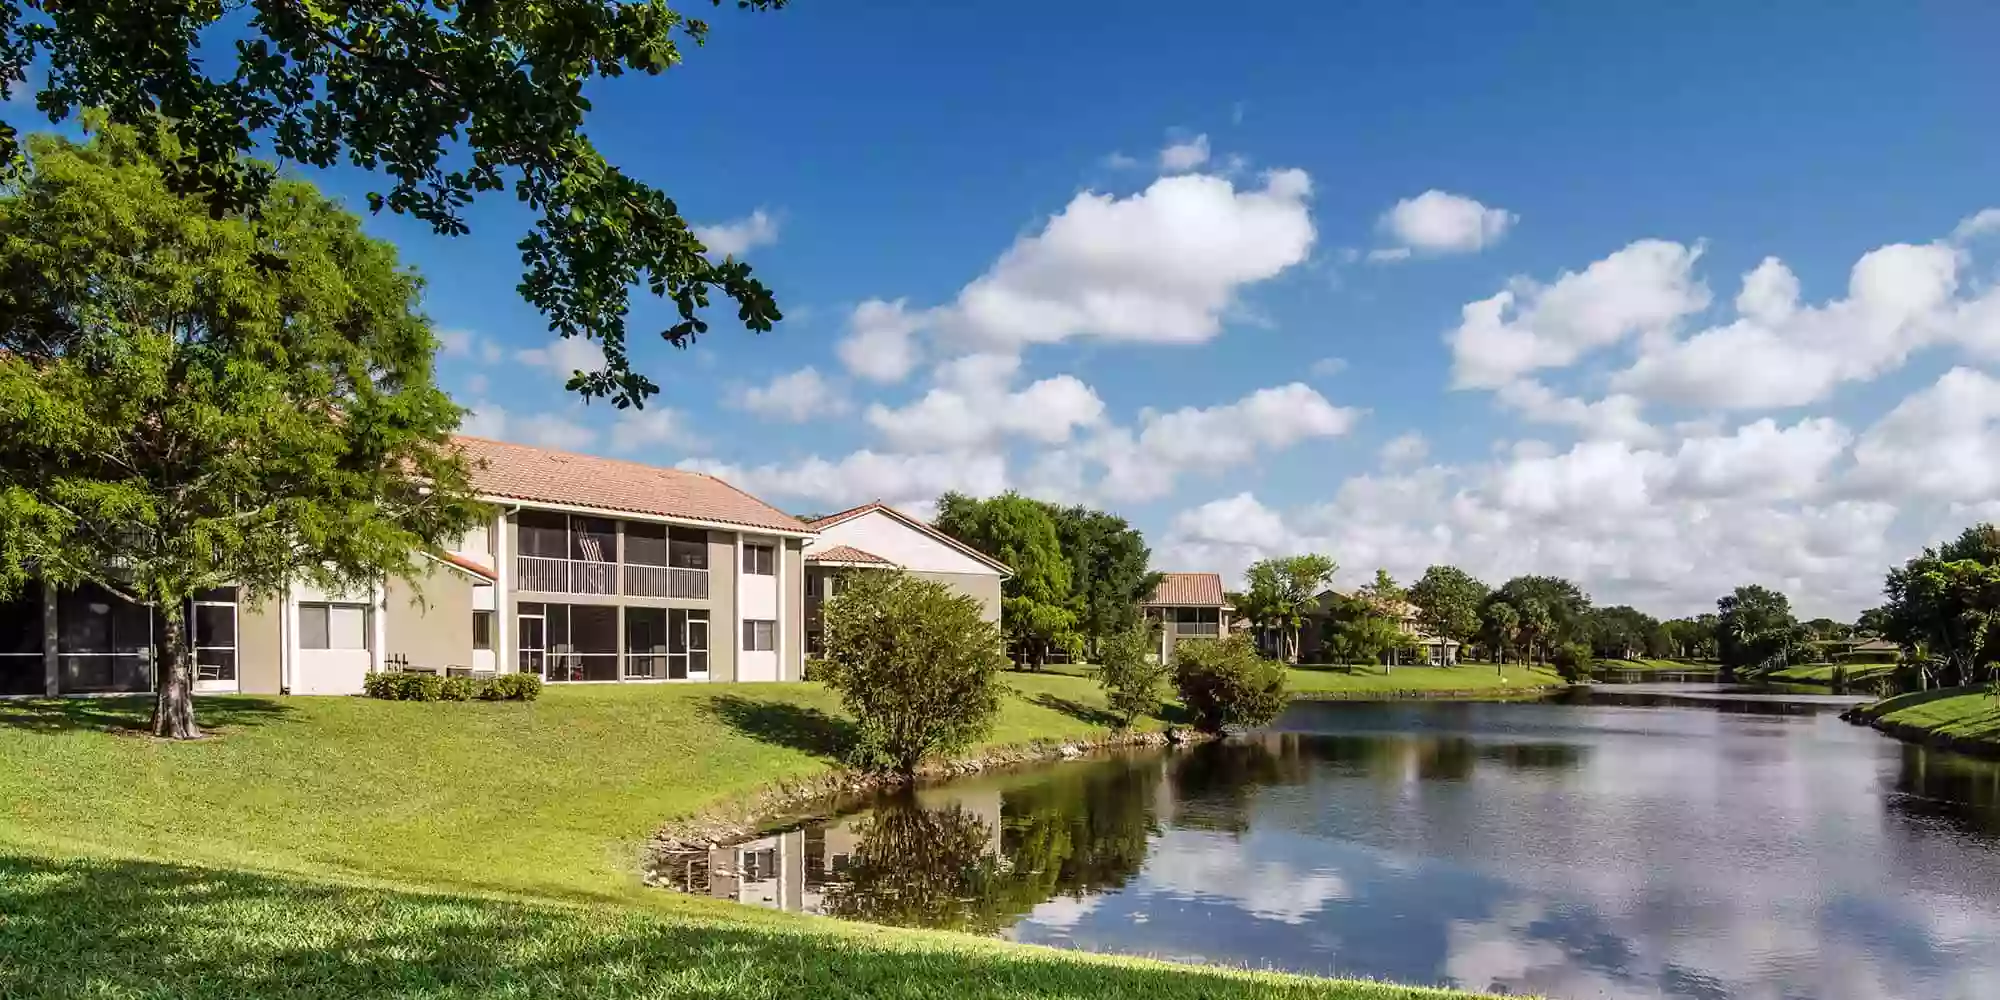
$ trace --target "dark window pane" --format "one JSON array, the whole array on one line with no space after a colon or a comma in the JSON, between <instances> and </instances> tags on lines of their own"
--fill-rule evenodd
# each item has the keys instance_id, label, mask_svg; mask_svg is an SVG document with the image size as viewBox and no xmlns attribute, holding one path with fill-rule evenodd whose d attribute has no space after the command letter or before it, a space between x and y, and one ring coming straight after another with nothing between
<instances>
[{"instance_id":1,"label":"dark window pane","mask_svg":"<svg viewBox=\"0 0 2000 1000\"><path fill-rule=\"evenodd\" d=\"M492 650L492 633L493 611L473 611L472 616L472 629L473 649L478 650Z\"/></svg>"},{"instance_id":2,"label":"dark window pane","mask_svg":"<svg viewBox=\"0 0 2000 1000\"><path fill-rule=\"evenodd\" d=\"M694 569L708 569L708 537L705 531L671 527L669 534L670 565L677 568Z\"/></svg>"},{"instance_id":3,"label":"dark window pane","mask_svg":"<svg viewBox=\"0 0 2000 1000\"><path fill-rule=\"evenodd\" d=\"M534 511L523 511L518 515L519 551L521 555L550 558L567 558L569 545L567 538L567 515Z\"/></svg>"},{"instance_id":4,"label":"dark window pane","mask_svg":"<svg viewBox=\"0 0 2000 1000\"><path fill-rule=\"evenodd\" d=\"M708 671L708 653L704 651L690 652L688 659L688 670L691 675L698 676L705 676Z\"/></svg>"},{"instance_id":5,"label":"dark window pane","mask_svg":"<svg viewBox=\"0 0 2000 1000\"><path fill-rule=\"evenodd\" d=\"M569 558L582 561L597 563L616 562L616 527L613 521L599 518L571 517L570 522L571 545Z\"/></svg>"},{"instance_id":6,"label":"dark window pane","mask_svg":"<svg viewBox=\"0 0 2000 1000\"><path fill-rule=\"evenodd\" d=\"M200 681L210 681L231 682L236 679L236 652L232 650L198 650L196 654L196 679Z\"/></svg>"},{"instance_id":7,"label":"dark window pane","mask_svg":"<svg viewBox=\"0 0 2000 1000\"><path fill-rule=\"evenodd\" d=\"M304 649L328 649L328 623L327 606L323 604L307 604L301 603L298 610L300 645Z\"/></svg>"},{"instance_id":8,"label":"dark window pane","mask_svg":"<svg viewBox=\"0 0 2000 1000\"><path fill-rule=\"evenodd\" d=\"M570 640L576 652L614 654L618 652L618 609L614 607L585 605L570 606Z\"/></svg>"},{"instance_id":9,"label":"dark window pane","mask_svg":"<svg viewBox=\"0 0 2000 1000\"><path fill-rule=\"evenodd\" d=\"M234 647L236 643L236 609L232 606L197 604L193 609L193 644L198 647Z\"/></svg>"},{"instance_id":10,"label":"dark window pane","mask_svg":"<svg viewBox=\"0 0 2000 1000\"><path fill-rule=\"evenodd\" d=\"M624 561L629 564L652 566L670 566L667 526L637 522L628 522L625 526L625 540Z\"/></svg>"},{"instance_id":11,"label":"dark window pane","mask_svg":"<svg viewBox=\"0 0 2000 1000\"><path fill-rule=\"evenodd\" d=\"M0 601L0 655L15 654L39 654L43 648L44 625L41 601L42 590L40 584L31 582L24 592L9 601Z\"/></svg>"}]
</instances>

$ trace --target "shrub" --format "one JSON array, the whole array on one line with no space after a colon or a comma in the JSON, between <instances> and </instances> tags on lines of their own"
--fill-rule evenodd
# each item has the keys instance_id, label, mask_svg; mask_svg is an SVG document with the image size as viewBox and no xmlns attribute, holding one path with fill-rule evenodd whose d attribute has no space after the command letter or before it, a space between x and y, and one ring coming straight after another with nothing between
<instances>
[{"instance_id":1,"label":"shrub","mask_svg":"<svg viewBox=\"0 0 2000 1000\"><path fill-rule=\"evenodd\" d=\"M828 669L825 659L819 656L812 656L805 659L803 663L801 679L807 681L817 681L824 680Z\"/></svg>"},{"instance_id":2,"label":"shrub","mask_svg":"<svg viewBox=\"0 0 2000 1000\"><path fill-rule=\"evenodd\" d=\"M532 674L504 674L493 678L447 677L424 673L369 673L364 680L364 692L368 697L386 700L417 701L491 701L508 700L533 701L540 695L542 679Z\"/></svg>"},{"instance_id":3,"label":"shrub","mask_svg":"<svg viewBox=\"0 0 2000 1000\"><path fill-rule=\"evenodd\" d=\"M1129 727L1137 717L1155 712L1159 708L1161 688L1171 670L1170 664L1158 661L1158 644L1152 629L1142 626L1135 626L1103 640L1100 645L1097 675L1106 692L1107 703L1122 727Z\"/></svg>"},{"instance_id":4,"label":"shrub","mask_svg":"<svg viewBox=\"0 0 2000 1000\"><path fill-rule=\"evenodd\" d=\"M1592 653L1589 647L1582 643L1571 642L1560 646L1555 650L1552 659L1560 676L1573 683L1588 679L1592 660Z\"/></svg>"},{"instance_id":5,"label":"shrub","mask_svg":"<svg viewBox=\"0 0 2000 1000\"><path fill-rule=\"evenodd\" d=\"M370 673L364 680L364 693L371 697L387 700L420 701L437 701L442 695L446 680L433 674L413 673Z\"/></svg>"},{"instance_id":6,"label":"shrub","mask_svg":"<svg viewBox=\"0 0 2000 1000\"><path fill-rule=\"evenodd\" d=\"M1282 711L1286 702L1284 666L1260 657L1248 638L1241 635L1219 640L1197 640L1177 644L1171 671L1183 702L1194 715L1197 728L1215 734L1232 725L1254 727L1268 723Z\"/></svg>"},{"instance_id":7,"label":"shrub","mask_svg":"<svg viewBox=\"0 0 2000 1000\"><path fill-rule=\"evenodd\" d=\"M847 587L824 606L825 646L824 679L857 721L857 744L851 751L856 765L912 774L926 756L960 750L988 733L999 707L999 673L1007 663L998 626L984 619L980 605L970 597L955 594L943 585L897 572L853 573Z\"/></svg>"},{"instance_id":8,"label":"shrub","mask_svg":"<svg viewBox=\"0 0 2000 1000\"><path fill-rule=\"evenodd\" d=\"M499 674L489 682L488 689L493 692L493 700L536 701L543 690L543 679L536 674L520 673Z\"/></svg>"}]
</instances>

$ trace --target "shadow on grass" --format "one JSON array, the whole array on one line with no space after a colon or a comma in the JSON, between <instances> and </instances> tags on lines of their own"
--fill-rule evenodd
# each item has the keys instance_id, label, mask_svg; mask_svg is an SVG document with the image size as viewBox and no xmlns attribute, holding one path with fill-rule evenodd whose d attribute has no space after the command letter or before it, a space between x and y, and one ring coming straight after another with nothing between
<instances>
[{"instance_id":1,"label":"shadow on grass","mask_svg":"<svg viewBox=\"0 0 2000 1000\"><path fill-rule=\"evenodd\" d=\"M124 733L148 733L154 701L151 696L122 698L67 698L16 700L0 700L0 727L50 733L85 731ZM286 716L293 710L274 699L233 696L224 698L196 697L196 720L201 727L220 731L257 725Z\"/></svg>"},{"instance_id":2,"label":"shadow on grass","mask_svg":"<svg viewBox=\"0 0 2000 1000\"><path fill-rule=\"evenodd\" d=\"M857 734L853 723L815 708L784 702L769 702L736 695L722 695L710 700L707 708L717 719L736 731L761 742L787 747L829 759L843 759L856 742Z\"/></svg>"},{"instance_id":3,"label":"shadow on grass","mask_svg":"<svg viewBox=\"0 0 2000 1000\"><path fill-rule=\"evenodd\" d=\"M944 940L808 931L714 919L724 909L693 908L694 916L671 919L629 908L561 906L470 897L349 888L274 876L137 862L61 862L0 855L0 995L13 1000L52 1000L86 996L172 997L181 1000L282 996L296 1000L420 1000L500 996L588 1000L645 996L699 996L730 1000L776 997L1122 998L1277 997L1373 1000L1437 995L1374 985L1230 977L1195 969L1118 966L1048 954L944 946Z\"/></svg>"},{"instance_id":4,"label":"shadow on grass","mask_svg":"<svg viewBox=\"0 0 2000 1000\"><path fill-rule=\"evenodd\" d=\"M1030 703L1059 712L1088 725L1109 728L1117 727L1121 720L1113 713L1100 707L1086 705L1075 700L1048 693L1042 693L1032 696L1024 696Z\"/></svg>"}]
</instances>

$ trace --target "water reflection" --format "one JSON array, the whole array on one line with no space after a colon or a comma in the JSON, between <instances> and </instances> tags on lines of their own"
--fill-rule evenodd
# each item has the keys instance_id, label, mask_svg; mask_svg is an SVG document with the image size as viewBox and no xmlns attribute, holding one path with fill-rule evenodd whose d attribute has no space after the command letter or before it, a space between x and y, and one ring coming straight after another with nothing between
<instances>
[{"instance_id":1,"label":"water reflection","mask_svg":"<svg viewBox=\"0 0 2000 1000\"><path fill-rule=\"evenodd\" d=\"M1599 692L1562 703L1303 705L1255 739L1059 764L882 798L837 818L668 862L663 880L726 898L892 924L946 927L1071 947L1558 996L1655 997L2000 998L2000 765L1899 744L1832 718L1847 700L1710 689Z\"/></svg>"}]
</instances>

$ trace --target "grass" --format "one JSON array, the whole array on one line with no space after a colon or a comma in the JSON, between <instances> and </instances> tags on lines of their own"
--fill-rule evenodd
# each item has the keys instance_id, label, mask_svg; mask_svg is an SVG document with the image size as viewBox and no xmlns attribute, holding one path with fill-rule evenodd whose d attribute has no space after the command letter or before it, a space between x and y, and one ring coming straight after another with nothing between
<instances>
[{"instance_id":1,"label":"grass","mask_svg":"<svg viewBox=\"0 0 2000 1000\"><path fill-rule=\"evenodd\" d=\"M1858 709L1861 717L1885 724L1899 735L1939 738L1944 741L1980 745L2000 751L2000 701L1989 684L1976 687L1953 688L1900 695Z\"/></svg>"},{"instance_id":2,"label":"grass","mask_svg":"<svg viewBox=\"0 0 2000 1000\"><path fill-rule=\"evenodd\" d=\"M1601 659L1594 662L1594 668L1625 672L1685 672L1714 673L1720 671L1717 664L1664 659L1641 658L1637 659Z\"/></svg>"},{"instance_id":3,"label":"grass","mask_svg":"<svg viewBox=\"0 0 2000 1000\"><path fill-rule=\"evenodd\" d=\"M778 779L806 776L832 766L847 723L831 694L814 684L555 688L536 703L409 704L338 698L201 698L200 712L217 737L194 744L158 743L136 732L146 706L118 700L0 702L0 992L13 998L286 996L292 998L675 997L767 998L817 994L893 997L1423 997L1443 994L1358 983L1169 966L787 915L647 889L636 879L641 844L663 821ZM1070 675L1013 675L993 744L1105 733L1097 685Z\"/></svg>"},{"instance_id":4,"label":"grass","mask_svg":"<svg viewBox=\"0 0 2000 1000\"><path fill-rule=\"evenodd\" d=\"M1462 695L1497 695L1567 684L1552 668L1510 664L1498 670L1491 664L1464 664L1454 667L1409 666L1392 668L1375 665L1297 667L1289 670L1289 688L1296 696L1321 698Z\"/></svg>"},{"instance_id":5,"label":"grass","mask_svg":"<svg viewBox=\"0 0 2000 1000\"><path fill-rule=\"evenodd\" d=\"M1765 676L1767 680L1780 682L1832 686L1834 677L1834 671L1844 666L1848 685L1855 685L1894 673L1896 665L1888 663L1853 663L1849 664L1812 664L1795 666L1772 672Z\"/></svg>"}]
</instances>

